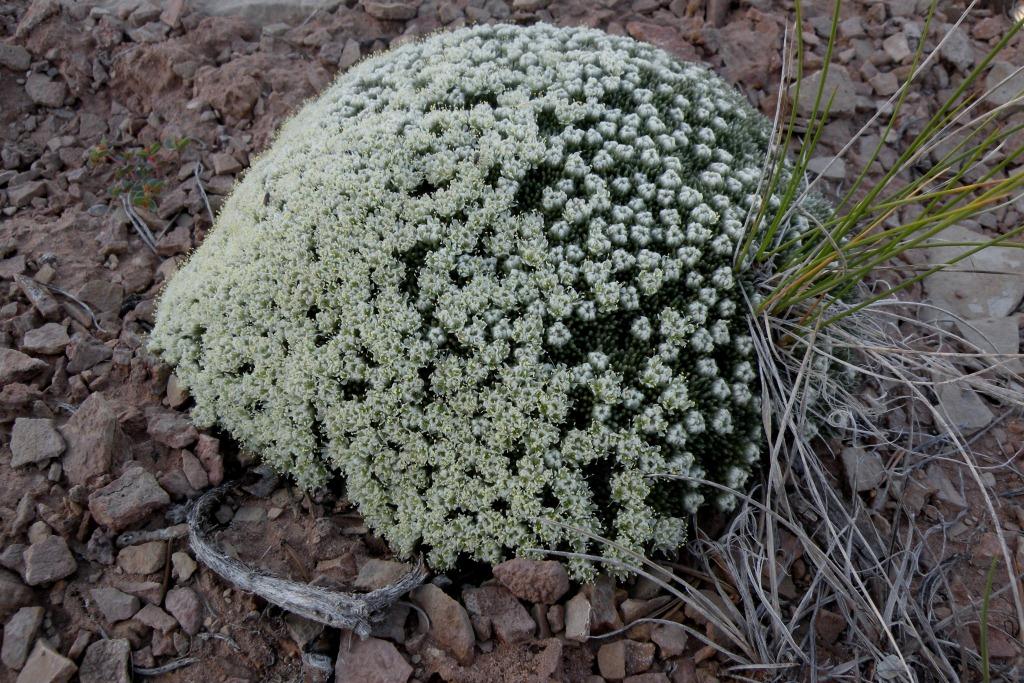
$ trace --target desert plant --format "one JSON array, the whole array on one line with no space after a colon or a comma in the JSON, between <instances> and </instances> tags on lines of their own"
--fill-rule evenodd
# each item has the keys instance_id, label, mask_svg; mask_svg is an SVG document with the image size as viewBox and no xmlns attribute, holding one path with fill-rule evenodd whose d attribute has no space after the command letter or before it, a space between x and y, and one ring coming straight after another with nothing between
<instances>
[{"instance_id":1,"label":"desert plant","mask_svg":"<svg viewBox=\"0 0 1024 683\"><path fill-rule=\"evenodd\" d=\"M141 147L119 146L103 140L88 151L88 161L90 165L109 171L112 183L108 192L112 198L125 197L132 205L150 209L154 208L166 181L164 177L173 163L190 142L188 138L174 138Z\"/></svg>"},{"instance_id":2,"label":"desert plant","mask_svg":"<svg viewBox=\"0 0 1024 683\"><path fill-rule=\"evenodd\" d=\"M424 545L435 567L448 567L462 554L490 562L532 545L586 550L587 536L541 522L546 518L609 536L625 547L675 549L684 539L684 518L708 497L726 509L736 496L694 482L703 478L740 488L760 455L760 388L743 299L759 297L752 278L800 243L799 234L829 216L827 206L808 195L802 212L779 217L784 194L761 191L772 127L733 88L703 67L678 61L659 49L597 30L484 26L438 35L361 63L292 119L231 195L211 235L164 292L151 342L195 396L194 421L221 425L276 468L313 487L337 469L365 517L402 555ZM750 214L761 211L773 228L759 239L772 253L734 263ZM803 189L781 166L779 188Z\"/></svg>"}]
</instances>

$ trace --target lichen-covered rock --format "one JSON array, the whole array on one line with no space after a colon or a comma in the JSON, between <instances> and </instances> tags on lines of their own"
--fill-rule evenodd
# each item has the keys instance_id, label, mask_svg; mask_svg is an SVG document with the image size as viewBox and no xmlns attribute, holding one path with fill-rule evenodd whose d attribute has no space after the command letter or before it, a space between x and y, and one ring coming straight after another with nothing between
<instances>
[{"instance_id":1,"label":"lichen-covered rock","mask_svg":"<svg viewBox=\"0 0 1024 683\"><path fill-rule=\"evenodd\" d=\"M168 286L159 307L151 347L170 363L195 400L193 419L202 426L219 424L272 465L311 487L338 470L366 519L402 555L424 545L434 566L442 569L464 555L495 563L520 548L558 546L583 552L592 541L545 518L610 538L628 550L677 547L684 537L684 518L709 496L726 508L734 498L685 479L708 478L737 488L760 453L757 371L741 301L750 276L733 262L748 216L756 207L770 127L736 91L706 69L635 41L587 29L480 27L435 36L358 64L289 122L228 198L212 234Z\"/></svg>"}]
</instances>

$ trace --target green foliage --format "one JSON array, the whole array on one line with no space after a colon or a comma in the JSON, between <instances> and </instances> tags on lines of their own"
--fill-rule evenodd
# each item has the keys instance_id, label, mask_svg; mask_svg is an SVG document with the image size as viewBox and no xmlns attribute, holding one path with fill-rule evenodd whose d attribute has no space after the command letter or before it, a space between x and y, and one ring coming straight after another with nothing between
<instances>
[{"instance_id":1,"label":"green foliage","mask_svg":"<svg viewBox=\"0 0 1024 683\"><path fill-rule=\"evenodd\" d=\"M108 192L113 199L124 196L134 205L149 209L155 208L159 195L165 184L164 176L173 168L181 153L190 143L190 139L182 137L154 143L143 147L117 147L104 140L89 150L88 161L90 165L110 171L112 184Z\"/></svg>"}]
</instances>

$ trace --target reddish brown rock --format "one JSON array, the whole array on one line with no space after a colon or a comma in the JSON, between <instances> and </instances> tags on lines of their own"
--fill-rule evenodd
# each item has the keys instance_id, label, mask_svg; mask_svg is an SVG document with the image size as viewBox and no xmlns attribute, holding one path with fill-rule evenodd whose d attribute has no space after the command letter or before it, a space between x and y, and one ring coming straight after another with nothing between
<instances>
[{"instance_id":1,"label":"reddish brown rock","mask_svg":"<svg viewBox=\"0 0 1024 683\"><path fill-rule=\"evenodd\" d=\"M412 601L423 609L430 621L430 635L439 646L453 656L463 667L473 662L475 641L473 628L465 608L434 584L426 584L412 592Z\"/></svg>"},{"instance_id":2,"label":"reddish brown rock","mask_svg":"<svg viewBox=\"0 0 1024 683\"><path fill-rule=\"evenodd\" d=\"M75 413L60 430L64 437L67 447L63 460L64 468L69 480L74 484L86 484L90 478L108 472L114 462L122 457L128 449L128 441L118 422L117 415L113 407L101 393L93 393L79 406Z\"/></svg>"},{"instance_id":3,"label":"reddish brown rock","mask_svg":"<svg viewBox=\"0 0 1024 683\"><path fill-rule=\"evenodd\" d=\"M343 645L338 655L335 666L335 683L406 683L413 673L413 669L393 644L387 641L371 637L364 640L354 636L348 649Z\"/></svg>"},{"instance_id":4,"label":"reddish brown rock","mask_svg":"<svg viewBox=\"0 0 1024 683\"><path fill-rule=\"evenodd\" d=\"M493 575L518 598L536 603L554 604L569 591L569 577L563 565L555 561L541 561L522 558L516 558L497 565L493 568Z\"/></svg>"},{"instance_id":5,"label":"reddish brown rock","mask_svg":"<svg viewBox=\"0 0 1024 683\"><path fill-rule=\"evenodd\" d=\"M151 513L164 507L170 503L169 495L162 489L154 476L140 467L135 466L130 468L120 477L92 494L89 498L89 509L96 521L118 532L148 517Z\"/></svg>"},{"instance_id":6,"label":"reddish brown rock","mask_svg":"<svg viewBox=\"0 0 1024 683\"><path fill-rule=\"evenodd\" d=\"M512 644L531 640L534 634L535 623L521 603L502 585L489 585L478 588L466 588L463 593L463 601L470 614L488 621L492 626L495 635L500 642Z\"/></svg>"}]
</instances>

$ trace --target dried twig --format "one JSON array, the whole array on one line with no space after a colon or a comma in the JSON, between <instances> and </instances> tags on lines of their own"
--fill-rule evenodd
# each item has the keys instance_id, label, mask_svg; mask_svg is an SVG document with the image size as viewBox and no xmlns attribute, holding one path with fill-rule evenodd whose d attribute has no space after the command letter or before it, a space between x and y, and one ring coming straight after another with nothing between
<instances>
[{"instance_id":1,"label":"dried twig","mask_svg":"<svg viewBox=\"0 0 1024 683\"><path fill-rule=\"evenodd\" d=\"M197 162L194 171L194 176L197 188L202 198L210 219L211 225L214 223L214 215L211 207L200 175L203 170L202 162Z\"/></svg>"},{"instance_id":2,"label":"dried twig","mask_svg":"<svg viewBox=\"0 0 1024 683\"><path fill-rule=\"evenodd\" d=\"M185 538L188 534L188 526L185 524L180 524L161 529L149 531L144 530L124 532L117 537L115 544L119 548L151 541L165 541L173 539Z\"/></svg>"},{"instance_id":3,"label":"dried twig","mask_svg":"<svg viewBox=\"0 0 1024 683\"><path fill-rule=\"evenodd\" d=\"M403 595L423 582L427 572L422 562L392 585L364 594L341 593L316 586L294 582L271 576L256 568L250 567L222 552L209 539L206 527L213 507L235 483L231 482L211 490L198 499L188 515L189 541L197 561L211 569L235 587L254 594L286 610L309 619L332 627L351 630L361 637L369 636L373 624L383 619L391 606Z\"/></svg>"},{"instance_id":4,"label":"dried twig","mask_svg":"<svg viewBox=\"0 0 1024 683\"><path fill-rule=\"evenodd\" d=\"M104 331L91 307L81 300L68 292L56 286L36 281L36 283L41 285L51 291L67 298L81 307L90 318L97 330Z\"/></svg>"},{"instance_id":5,"label":"dried twig","mask_svg":"<svg viewBox=\"0 0 1024 683\"><path fill-rule=\"evenodd\" d=\"M161 666L150 668L134 667L134 673L139 676L148 677L153 677L162 675L198 663L199 659L192 657L184 657L172 661Z\"/></svg>"},{"instance_id":6,"label":"dried twig","mask_svg":"<svg viewBox=\"0 0 1024 683\"><path fill-rule=\"evenodd\" d=\"M134 229L140 238L153 253L157 254L156 240L147 224L140 217L125 196L122 196L122 206Z\"/></svg>"}]
</instances>

